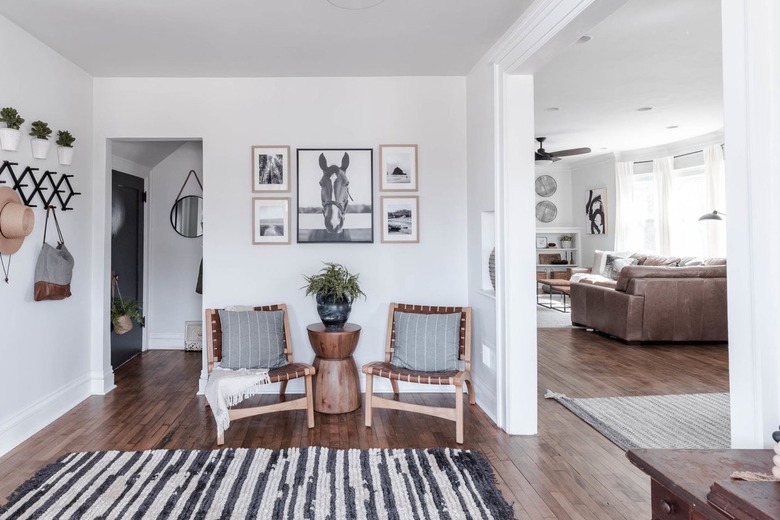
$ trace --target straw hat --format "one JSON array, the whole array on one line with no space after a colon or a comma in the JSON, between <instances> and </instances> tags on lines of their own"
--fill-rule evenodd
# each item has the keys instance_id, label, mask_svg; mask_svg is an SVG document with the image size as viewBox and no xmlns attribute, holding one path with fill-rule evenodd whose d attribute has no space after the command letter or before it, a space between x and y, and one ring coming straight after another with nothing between
<instances>
[{"instance_id":1,"label":"straw hat","mask_svg":"<svg viewBox=\"0 0 780 520\"><path fill-rule=\"evenodd\" d=\"M9 255L18 251L23 243L25 237L32 232L34 225L34 214L32 209L22 204L19 196L11 187L0 187L0 253Z\"/></svg>"}]
</instances>

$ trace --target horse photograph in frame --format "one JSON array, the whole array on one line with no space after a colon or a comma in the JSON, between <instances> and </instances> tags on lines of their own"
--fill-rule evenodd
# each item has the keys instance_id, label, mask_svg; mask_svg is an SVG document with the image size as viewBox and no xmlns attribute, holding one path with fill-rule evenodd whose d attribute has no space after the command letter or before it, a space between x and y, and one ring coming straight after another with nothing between
<instances>
[{"instance_id":1,"label":"horse photograph in frame","mask_svg":"<svg viewBox=\"0 0 780 520\"><path fill-rule=\"evenodd\" d=\"M327 243L332 242L373 243L373 149L297 149L298 197L298 243Z\"/></svg>"}]
</instances>

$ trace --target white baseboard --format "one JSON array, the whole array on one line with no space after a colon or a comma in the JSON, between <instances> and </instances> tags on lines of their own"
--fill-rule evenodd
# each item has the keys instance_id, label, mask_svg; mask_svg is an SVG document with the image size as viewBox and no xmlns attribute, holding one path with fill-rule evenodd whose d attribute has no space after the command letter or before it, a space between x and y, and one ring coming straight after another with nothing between
<instances>
[{"instance_id":1,"label":"white baseboard","mask_svg":"<svg viewBox=\"0 0 780 520\"><path fill-rule=\"evenodd\" d=\"M5 454L60 417L92 394L93 379L91 373L87 373L77 379L63 386L24 408L23 410L0 422L0 456Z\"/></svg>"},{"instance_id":2,"label":"white baseboard","mask_svg":"<svg viewBox=\"0 0 780 520\"><path fill-rule=\"evenodd\" d=\"M184 350L185 338L183 333L150 333L148 336L147 350Z\"/></svg>"},{"instance_id":3,"label":"white baseboard","mask_svg":"<svg viewBox=\"0 0 780 520\"><path fill-rule=\"evenodd\" d=\"M497 399L495 393L489 389L484 387L484 385L479 385L475 380L474 385L475 396L476 398L476 403L483 411L496 425L498 424L497 417Z\"/></svg>"}]
</instances>

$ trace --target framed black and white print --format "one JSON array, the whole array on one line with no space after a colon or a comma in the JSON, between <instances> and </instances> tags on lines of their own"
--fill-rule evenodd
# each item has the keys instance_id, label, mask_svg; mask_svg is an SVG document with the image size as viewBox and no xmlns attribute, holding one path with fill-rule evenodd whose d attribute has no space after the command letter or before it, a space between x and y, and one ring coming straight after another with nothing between
<instances>
[{"instance_id":1,"label":"framed black and white print","mask_svg":"<svg viewBox=\"0 0 780 520\"><path fill-rule=\"evenodd\" d=\"M598 188L594 189L586 190L585 195L585 210L586 220L585 225L587 234L607 234L607 213L606 188Z\"/></svg>"},{"instance_id":2,"label":"framed black and white print","mask_svg":"<svg viewBox=\"0 0 780 520\"><path fill-rule=\"evenodd\" d=\"M406 145L380 145L380 191L418 191L418 147L415 143Z\"/></svg>"},{"instance_id":3,"label":"framed black and white print","mask_svg":"<svg viewBox=\"0 0 780 520\"><path fill-rule=\"evenodd\" d=\"M373 149L297 149L298 216L297 221L298 243L325 243L334 242L357 243L373 243Z\"/></svg>"},{"instance_id":4,"label":"framed black and white print","mask_svg":"<svg viewBox=\"0 0 780 520\"><path fill-rule=\"evenodd\" d=\"M382 242L401 243L419 243L419 197L415 196L385 196L381 198Z\"/></svg>"},{"instance_id":5,"label":"framed black and white print","mask_svg":"<svg viewBox=\"0 0 780 520\"><path fill-rule=\"evenodd\" d=\"M257 197L252 199L253 203L252 219L253 245L279 245L290 244L290 220L291 214L289 198L261 198Z\"/></svg>"},{"instance_id":6,"label":"framed black and white print","mask_svg":"<svg viewBox=\"0 0 780 520\"><path fill-rule=\"evenodd\" d=\"M252 146L252 191L257 193L260 192L290 192L290 167L289 162L290 150L290 146Z\"/></svg>"}]
</instances>

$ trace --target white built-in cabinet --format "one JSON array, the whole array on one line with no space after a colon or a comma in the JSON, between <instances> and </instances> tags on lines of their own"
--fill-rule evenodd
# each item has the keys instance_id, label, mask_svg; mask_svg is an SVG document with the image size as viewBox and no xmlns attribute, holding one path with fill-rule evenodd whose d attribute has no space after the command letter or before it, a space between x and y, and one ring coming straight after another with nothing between
<instances>
[{"instance_id":1,"label":"white built-in cabinet","mask_svg":"<svg viewBox=\"0 0 780 520\"><path fill-rule=\"evenodd\" d=\"M544 273L544 278L553 278L553 271L565 272L568 267L577 267L581 265L581 232L579 227L544 227L536 230L536 251L537 273ZM543 262L544 259L542 255L550 255L559 254L562 260L567 260L567 264L552 264L548 262ZM574 238L570 247L563 247L561 237L569 235ZM554 244L555 247L549 247L548 244Z\"/></svg>"}]
</instances>

